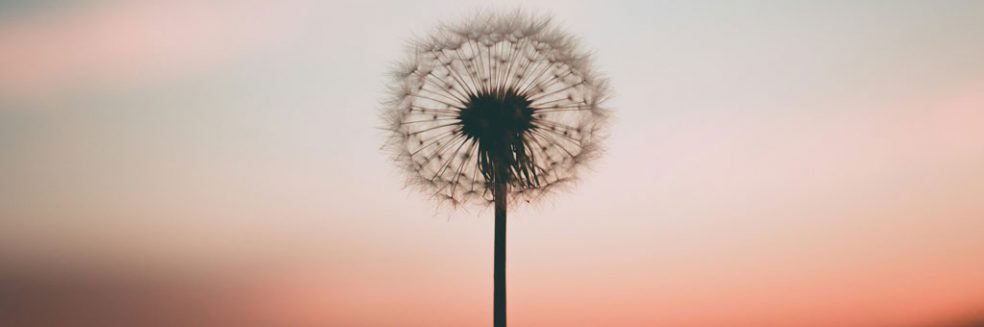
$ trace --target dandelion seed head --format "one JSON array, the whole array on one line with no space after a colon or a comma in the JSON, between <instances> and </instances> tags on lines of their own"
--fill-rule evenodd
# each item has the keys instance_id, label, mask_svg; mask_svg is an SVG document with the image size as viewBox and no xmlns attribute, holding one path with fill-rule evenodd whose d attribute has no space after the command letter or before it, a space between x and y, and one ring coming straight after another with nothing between
<instances>
[{"instance_id":1,"label":"dandelion seed head","mask_svg":"<svg viewBox=\"0 0 984 327\"><path fill-rule=\"evenodd\" d=\"M528 202L560 186L576 180L578 169L597 156L607 111L602 106L607 96L607 82L591 69L590 57L578 48L574 38L556 28L548 18L517 12L502 14L480 14L461 23L441 25L430 35L412 44L407 59L396 66L390 76L390 99L386 101L383 114L390 137L385 148L392 151L397 162L409 175L412 184L453 205L469 202L491 203L494 183L506 183L511 198Z\"/></svg>"}]
</instances>

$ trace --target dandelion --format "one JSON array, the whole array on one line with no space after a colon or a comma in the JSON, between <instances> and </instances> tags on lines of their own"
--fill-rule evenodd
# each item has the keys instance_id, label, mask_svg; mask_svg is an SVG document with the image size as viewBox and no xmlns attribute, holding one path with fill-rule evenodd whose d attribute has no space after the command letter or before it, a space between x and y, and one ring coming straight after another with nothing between
<instances>
[{"instance_id":1,"label":"dandelion","mask_svg":"<svg viewBox=\"0 0 984 327\"><path fill-rule=\"evenodd\" d=\"M606 98L607 83L591 69L589 55L577 49L574 38L557 29L548 18L514 12L505 15L482 14L457 25L442 25L430 36L413 44L408 59L392 73L391 97L386 103L384 114L391 137L386 146L409 175L411 184L452 204L474 203L495 204L494 301L494 326L505 326L505 233L507 202L531 201L576 179L578 169L598 154L601 130L606 116L602 104Z\"/></svg>"}]
</instances>

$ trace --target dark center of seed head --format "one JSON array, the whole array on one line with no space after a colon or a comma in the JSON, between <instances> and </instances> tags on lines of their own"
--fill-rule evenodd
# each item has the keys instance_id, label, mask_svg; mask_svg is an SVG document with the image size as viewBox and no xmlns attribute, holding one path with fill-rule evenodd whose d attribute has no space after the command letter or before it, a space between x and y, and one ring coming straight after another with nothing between
<instances>
[{"instance_id":1,"label":"dark center of seed head","mask_svg":"<svg viewBox=\"0 0 984 327\"><path fill-rule=\"evenodd\" d=\"M533 158L526 149L526 132L535 128L534 111L528 98L512 90L482 93L468 97L469 101L460 112L459 117L462 127L462 132L466 137L475 141L478 146L476 158L480 170L488 185L501 182L516 183L522 187L535 187L539 186Z\"/></svg>"},{"instance_id":2,"label":"dark center of seed head","mask_svg":"<svg viewBox=\"0 0 984 327\"><path fill-rule=\"evenodd\" d=\"M465 107L460 113L459 117L462 125L462 132L468 137L477 140L480 146L488 151L508 151L514 147L514 142L522 142L522 134L530 129L533 118L533 111L527 98L511 90L502 92L484 93L471 96Z\"/></svg>"}]
</instances>

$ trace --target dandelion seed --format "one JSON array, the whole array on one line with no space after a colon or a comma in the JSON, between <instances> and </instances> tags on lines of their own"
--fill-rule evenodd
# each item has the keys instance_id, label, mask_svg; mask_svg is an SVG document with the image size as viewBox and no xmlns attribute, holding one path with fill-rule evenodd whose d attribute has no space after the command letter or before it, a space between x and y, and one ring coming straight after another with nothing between
<instances>
[{"instance_id":1,"label":"dandelion seed","mask_svg":"<svg viewBox=\"0 0 984 327\"><path fill-rule=\"evenodd\" d=\"M607 82L592 70L588 56L576 46L573 37L557 29L549 19L514 12L500 15L484 14L459 24L443 25L430 37L413 45L406 63L391 75L392 98L386 103L385 113L391 137L386 145L409 176L412 184L454 205L465 203L495 204L495 326L505 326L505 230L506 202L511 201L531 202L561 184L576 179L578 169L594 157L599 148L599 130L604 127L606 112L601 105L607 97Z\"/></svg>"}]
</instances>

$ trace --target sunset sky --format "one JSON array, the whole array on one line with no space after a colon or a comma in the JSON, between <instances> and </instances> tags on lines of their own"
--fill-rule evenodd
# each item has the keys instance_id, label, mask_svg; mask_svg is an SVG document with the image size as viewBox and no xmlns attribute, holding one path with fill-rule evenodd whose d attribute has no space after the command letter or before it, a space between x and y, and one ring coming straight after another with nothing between
<instances>
[{"instance_id":1,"label":"sunset sky","mask_svg":"<svg viewBox=\"0 0 984 327\"><path fill-rule=\"evenodd\" d=\"M80 305L107 316L125 316L129 325L172 319L179 325L205 318L209 325L330 326L488 326L492 315L492 208L448 208L403 185L405 177L380 147L386 137L379 114L389 71L403 55L410 40L480 10L521 8L550 16L594 54L595 66L611 80L613 114L604 155L585 172L576 187L533 203L511 205L508 237L509 323L514 326L948 326L984 316L984 1L510 1L269 1L180 0L168 1L0 2L0 293L17 305L0 313L0 325L26 326L96 318L72 311Z\"/></svg>"}]
</instances>

